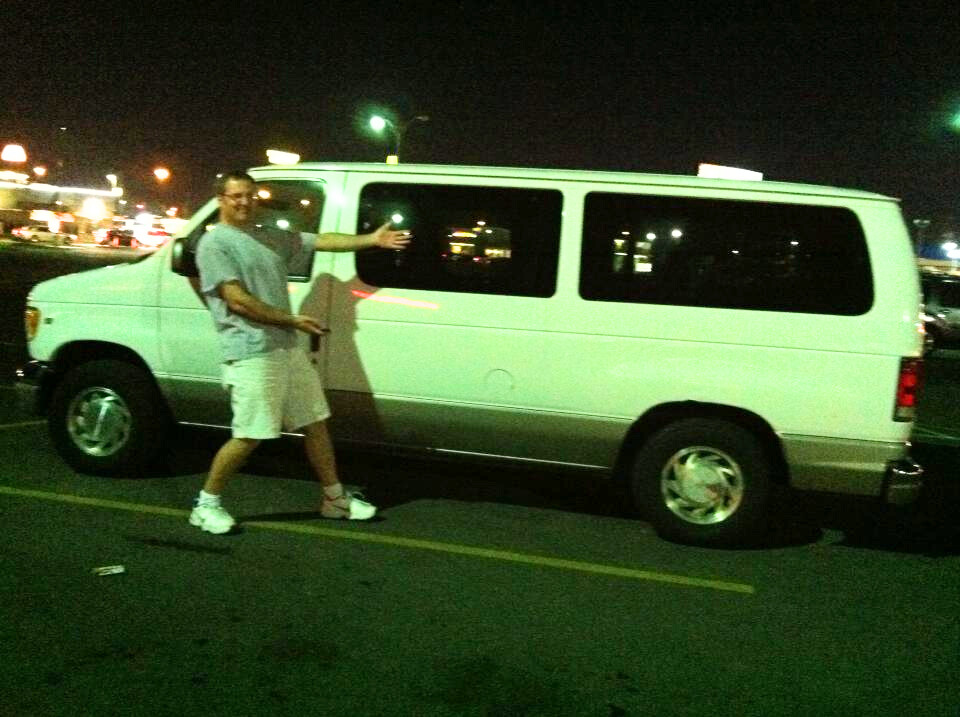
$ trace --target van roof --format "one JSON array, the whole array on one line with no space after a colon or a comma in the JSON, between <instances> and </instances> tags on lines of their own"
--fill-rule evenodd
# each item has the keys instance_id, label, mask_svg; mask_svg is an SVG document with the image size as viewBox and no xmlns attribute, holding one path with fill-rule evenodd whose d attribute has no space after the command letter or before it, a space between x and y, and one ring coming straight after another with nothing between
<instances>
[{"instance_id":1,"label":"van roof","mask_svg":"<svg viewBox=\"0 0 960 717\"><path fill-rule=\"evenodd\" d=\"M425 164L345 163L304 163L293 165L270 165L250 169L252 175L259 179L308 173L312 171L358 171L388 175L448 176L452 175L479 177L621 184L740 190L747 191L811 195L899 202L897 198L860 190L790 182L718 179L684 175L565 169Z\"/></svg>"}]
</instances>

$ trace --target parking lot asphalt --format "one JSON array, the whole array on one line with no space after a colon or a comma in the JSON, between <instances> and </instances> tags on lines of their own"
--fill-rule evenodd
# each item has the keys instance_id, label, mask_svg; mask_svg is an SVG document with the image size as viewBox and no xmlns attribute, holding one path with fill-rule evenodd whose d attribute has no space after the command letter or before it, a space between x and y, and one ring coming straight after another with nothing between
<instances>
[{"instance_id":1,"label":"parking lot asphalt","mask_svg":"<svg viewBox=\"0 0 960 717\"><path fill-rule=\"evenodd\" d=\"M341 462L345 479L382 506L380 520L368 523L323 522L316 514L317 485L310 480L295 438L266 444L227 491L229 504L242 523L236 535L211 536L186 524L187 510L219 435L186 430L166 471L147 479L100 478L77 475L58 460L40 422L0 405L0 519L0 603L5 606L0 649L8 704L18 714L233 714L612 715L875 714L956 715L959 632L956 614L960 541L950 532L885 543L883 536L914 525L906 517L885 518L866 509L837 521L808 504L806 516L775 543L752 550L707 550L667 544L619 508L603 488L578 485L580 478L344 453ZM123 573L96 576L92 569L122 564Z\"/></svg>"}]
</instances>

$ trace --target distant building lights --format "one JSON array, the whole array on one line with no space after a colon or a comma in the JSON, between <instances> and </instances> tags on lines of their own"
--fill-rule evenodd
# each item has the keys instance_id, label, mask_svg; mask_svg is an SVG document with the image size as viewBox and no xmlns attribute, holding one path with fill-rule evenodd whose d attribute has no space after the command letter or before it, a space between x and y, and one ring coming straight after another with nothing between
<instances>
[{"instance_id":1,"label":"distant building lights","mask_svg":"<svg viewBox=\"0 0 960 717\"><path fill-rule=\"evenodd\" d=\"M2 170L0 173L0 182L10 182L22 185L28 181L29 177L27 174L6 170Z\"/></svg>"},{"instance_id":2,"label":"distant building lights","mask_svg":"<svg viewBox=\"0 0 960 717\"><path fill-rule=\"evenodd\" d=\"M76 187L65 187L39 183L33 183L24 188L34 191L53 193L76 194L81 195L111 197L118 196L114 190L101 190Z\"/></svg>"},{"instance_id":3,"label":"distant building lights","mask_svg":"<svg viewBox=\"0 0 960 717\"><path fill-rule=\"evenodd\" d=\"M79 215L87 218L94 222L99 222L108 216L108 212L106 206L102 200L95 197L88 197L83 203Z\"/></svg>"}]
</instances>

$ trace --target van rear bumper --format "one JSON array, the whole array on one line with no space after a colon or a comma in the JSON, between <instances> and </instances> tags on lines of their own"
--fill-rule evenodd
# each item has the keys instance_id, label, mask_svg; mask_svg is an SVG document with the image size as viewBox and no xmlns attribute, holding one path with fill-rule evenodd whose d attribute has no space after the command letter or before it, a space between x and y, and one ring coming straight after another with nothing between
<instances>
[{"instance_id":1,"label":"van rear bumper","mask_svg":"<svg viewBox=\"0 0 960 717\"><path fill-rule=\"evenodd\" d=\"M795 489L880 497L891 504L906 504L916 499L922 485L923 468L908 457L909 442L863 441L792 435L780 435L790 475L790 483Z\"/></svg>"}]
</instances>

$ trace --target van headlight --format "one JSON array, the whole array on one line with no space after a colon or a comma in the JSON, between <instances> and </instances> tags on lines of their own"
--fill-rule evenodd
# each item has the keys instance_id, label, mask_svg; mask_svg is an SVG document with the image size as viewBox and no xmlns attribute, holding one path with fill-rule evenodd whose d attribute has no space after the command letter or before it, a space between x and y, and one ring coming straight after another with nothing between
<instances>
[{"instance_id":1,"label":"van headlight","mask_svg":"<svg viewBox=\"0 0 960 717\"><path fill-rule=\"evenodd\" d=\"M41 314L40 310L34 307L29 306L25 308L24 316L26 339L28 342L33 340L37 334L40 322Z\"/></svg>"}]
</instances>

